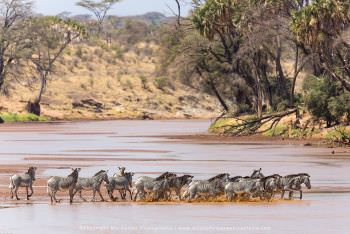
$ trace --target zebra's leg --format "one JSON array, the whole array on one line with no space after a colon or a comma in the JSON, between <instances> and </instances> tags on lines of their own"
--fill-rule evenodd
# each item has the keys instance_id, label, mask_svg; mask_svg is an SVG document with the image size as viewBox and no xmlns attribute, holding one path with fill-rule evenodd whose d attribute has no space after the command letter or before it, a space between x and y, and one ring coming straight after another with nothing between
<instances>
[{"instance_id":1,"label":"zebra's leg","mask_svg":"<svg viewBox=\"0 0 350 234\"><path fill-rule=\"evenodd\" d=\"M227 192L226 195L226 199L230 202L232 202L233 198L233 195L229 192Z\"/></svg>"},{"instance_id":2,"label":"zebra's leg","mask_svg":"<svg viewBox=\"0 0 350 234\"><path fill-rule=\"evenodd\" d=\"M87 201L82 195L82 190L78 190L80 191L75 192L73 196L74 198L74 195L78 192L79 192L79 196L84 202L88 202Z\"/></svg>"},{"instance_id":3,"label":"zebra's leg","mask_svg":"<svg viewBox=\"0 0 350 234\"><path fill-rule=\"evenodd\" d=\"M11 198L12 200L14 196L13 190L12 186L10 190Z\"/></svg>"},{"instance_id":4,"label":"zebra's leg","mask_svg":"<svg viewBox=\"0 0 350 234\"><path fill-rule=\"evenodd\" d=\"M73 192L74 188L70 188L69 191L70 200L70 204L74 203L73 202L74 194Z\"/></svg>"},{"instance_id":5,"label":"zebra's leg","mask_svg":"<svg viewBox=\"0 0 350 234\"><path fill-rule=\"evenodd\" d=\"M282 190L281 195L281 199L284 199L285 190Z\"/></svg>"},{"instance_id":6,"label":"zebra's leg","mask_svg":"<svg viewBox=\"0 0 350 234\"><path fill-rule=\"evenodd\" d=\"M57 203L61 202L56 198L56 195L57 191L52 191L52 194L51 195L55 202Z\"/></svg>"},{"instance_id":7,"label":"zebra's leg","mask_svg":"<svg viewBox=\"0 0 350 234\"><path fill-rule=\"evenodd\" d=\"M126 198L126 188L122 189L124 190L119 190L120 195L122 200L125 200Z\"/></svg>"},{"instance_id":8,"label":"zebra's leg","mask_svg":"<svg viewBox=\"0 0 350 234\"><path fill-rule=\"evenodd\" d=\"M269 203L270 202L273 200L275 193L274 195L274 190L273 192L272 190L271 195L269 199Z\"/></svg>"},{"instance_id":9,"label":"zebra's leg","mask_svg":"<svg viewBox=\"0 0 350 234\"><path fill-rule=\"evenodd\" d=\"M130 195L130 199L133 200L132 193L130 189L131 188L127 188L127 192L128 191Z\"/></svg>"},{"instance_id":10,"label":"zebra's leg","mask_svg":"<svg viewBox=\"0 0 350 234\"><path fill-rule=\"evenodd\" d=\"M301 201L303 197L303 193L301 189L300 191L300 199Z\"/></svg>"},{"instance_id":11,"label":"zebra's leg","mask_svg":"<svg viewBox=\"0 0 350 234\"><path fill-rule=\"evenodd\" d=\"M19 186L16 186L15 189L14 194L15 192L15 196L17 200L20 200L18 196L17 192L19 188Z\"/></svg>"},{"instance_id":12,"label":"zebra's leg","mask_svg":"<svg viewBox=\"0 0 350 234\"><path fill-rule=\"evenodd\" d=\"M26 188L26 196L28 201L29 199L29 191L27 190L29 190L27 186Z\"/></svg>"},{"instance_id":13,"label":"zebra's leg","mask_svg":"<svg viewBox=\"0 0 350 234\"><path fill-rule=\"evenodd\" d=\"M182 201L181 192L179 188L178 190L177 188L176 193L180 201Z\"/></svg>"},{"instance_id":14,"label":"zebra's leg","mask_svg":"<svg viewBox=\"0 0 350 234\"><path fill-rule=\"evenodd\" d=\"M109 198L110 196L111 201L113 201L113 202L117 200L117 197L114 197L113 192L114 194L114 190L108 192L109 194Z\"/></svg>"},{"instance_id":15,"label":"zebra's leg","mask_svg":"<svg viewBox=\"0 0 350 234\"><path fill-rule=\"evenodd\" d=\"M31 197L32 197L32 196L34 193L32 184L31 183L29 187L31 191L31 193L27 196Z\"/></svg>"},{"instance_id":16,"label":"zebra's leg","mask_svg":"<svg viewBox=\"0 0 350 234\"><path fill-rule=\"evenodd\" d=\"M91 201L91 202L95 202L96 200L96 191L97 190L93 189L93 197Z\"/></svg>"},{"instance_id":17,"label":"zebra's leg","mask_svg":"<svg viewBox=\"0 0 350 234\"><path fill-rule=\"evenodd\" d=\"M289 199L292 200L293 198L294 192L293 191L289 191Z\"/></svg>"},{"instance_id":18,"label":"zebra's leg","mask_svg":"<svg viewBox=\"0 0 350 234\"><path fill-rule=\"evenodd\" d=\"M100 197L102 202L106 201L105 200L101 193L102 192L98 189L97 191Z\"/></svg>"},{"instance_id":19,"label":"zebra's leg","mask_svg":"<svg viewBox=\"0 0 350 234\"><path fill-rule=\"evenodd\" d=\"M139 190L137 190L133 200L136 201L137 197L139 194Z\"/></svg>"},{"instance_id":20,"label":"zebra's leg","mask_svg":"<svg viewBox=\"0 0 350 234\"><path fill-rule=\"evenodd\" d=\"M136 201L137 197L139 193L139 192L136 188L136 195L135 193L133 201Z\"/></svg>"}]
</instances>

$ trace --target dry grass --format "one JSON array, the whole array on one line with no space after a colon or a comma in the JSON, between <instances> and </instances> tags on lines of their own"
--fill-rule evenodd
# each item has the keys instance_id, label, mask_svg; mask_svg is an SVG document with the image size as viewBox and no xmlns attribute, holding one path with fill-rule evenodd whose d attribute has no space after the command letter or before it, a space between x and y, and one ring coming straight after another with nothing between
<instances>
[{"instance_id":1,"label":"dry grass","mask_svg":"<svg viewBox=\"0 0 350 234\"><path fill-rule=\"evenodd\" d=\"M161 89L156 87L155 64L156 57L144 56L138 56L133 50L123 53L122 59L116 50L105 48L79 45L70 47L64 57L57 65L56 70L48 84L47 90L43 97L42 104L43 115L53 119L108 119L131 118L142 118L146 114L153 118L184 118L188 117L199 118L210 118L218 115L220 110L215 98L184 86L178 82L174 81L175 90L165 87ZM0 97L0 112L7 112L20 113L25 112L26 102L35 98L38 88L31 89L16 85L16 89L11 90L11 97ZM78 103L87 99L92 99L104 106L99 110L89 106L83 106L73 107L73 103ZM157 51L156 45L152 44L141 43L135 47L140 50L146 48ZM147 89L145 89L140 77L147 77ZM192 100L188 96L200 100L200 105L186 100Z\"/></svg>"}]
</instances>

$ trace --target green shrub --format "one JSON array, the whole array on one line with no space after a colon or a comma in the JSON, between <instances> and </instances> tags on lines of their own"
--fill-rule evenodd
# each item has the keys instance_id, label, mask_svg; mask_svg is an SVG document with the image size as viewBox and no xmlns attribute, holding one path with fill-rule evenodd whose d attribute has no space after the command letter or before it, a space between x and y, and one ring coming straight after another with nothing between
<instances>
[{"instance_id":1,"label":"green shrub","mask_svg":"<svg viewBox=\"0 0 350 234\"><path fill-rule=\"evenodd\" d=\"M140 76L139 79L140 77L141 84L143 89L148 89L148 80L146 76Z\"/></svg>"},{"instance_id":2,"label":"green shrub","mask_svg":"<svg viewBox=\"0 0 350 234\"><path fill-rule=\"evenodd\" d=\"M156 77L154 81L155 86L159 89L163 90L164 88L168 86L168 78L166 77Z\"/></svg>"},{"instance_id":3,"label":"green shrub","mask_svg":"<svg viewBox=\"0 0 350 234\"><path fill-rule=\"evenodd\" d=\"M262 135L269 136L282 136L286 135L287 132L288 134L288 126L281 124L280 124L275 127L269 130Z\"/></svg>"},{"instance_id":4,"label":"green shrub","mask_svg":"<svg viewBox=\"0 0 350 234\"><path fill-rule=\"evenodd\" d=\"M320 78L312 76L306 78L303 85L303 88L306 94L305 99L306 106L312 115L314 117L318 120L325 120L328 128L334 123L339 123L343 118L347 118L349 122L350 114L350 93L344 90L339 82L335 82L328 77L324 77Z\"/></svg>"},{"instance_id":5,"label":"green shrub","mask_svg":"<svg viewBox=\"0 0 350 234\"><path fill-rule=\"evenodd\" d=\"M341 143L342 144L346 144L350 145L350 127L338 127L333 130L328 132L325 137L326 140L333 142Z\"/></svg>"},{"instance_id":6,"label":"green shrub","mask_svg":"<svg viewBox=\"0 0 350 234\"><path fill-rule=\"evenodd\" d=\"M0 113L0 117L6 122L29 122L36 121L41 122L48 121L48 119L46 117L34 115L35 114L26 113L22 114L10 113Z\"/></svg>"}]
</instances>

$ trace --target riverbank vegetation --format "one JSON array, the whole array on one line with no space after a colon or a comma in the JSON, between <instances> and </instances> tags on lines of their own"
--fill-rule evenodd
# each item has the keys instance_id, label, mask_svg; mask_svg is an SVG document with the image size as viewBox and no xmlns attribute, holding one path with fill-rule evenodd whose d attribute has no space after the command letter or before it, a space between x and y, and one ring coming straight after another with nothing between
<instances>
[{"instance_id":1,"label":"riverbank vegetation","mask_svg":"<svg viewBox=\"0 0 350 234\"><path fill-rule=\"evenodd\" d=\"M179 4L174 17L167 17L158 13L150 13L142 16L122 17L107 15L112 6L117 6L118 1L81 1L77 4L93 15L72 16L67 13L49 17L33 14L31 3L25 0L5 0L1 2L2 15L0 53L0 87L2 92L0 112L42 115L50 119L104 119L137 118L142 119L165 118L208 118L219 117L209 130L214 133L237 136L258 134L298 138L319 137L326 139L347 139L350 119L350 3L345 0L283 0L265 1L237 0L173 1ZM188 16L182 16L182 3L192 4L193 8Z\"/></svg>"},{"instance_id":2,"label":"riverbank vegetation","mask_svg":"<svg viewBox=\"0 0 350 234\"><path fill-rule=\"evenodd\" d=\"M88 14L92 11L91 15L71 15L65 12L56 16L47 16L39 15L32 11L31 1L21 0L0 0L1 18L0 38L4 39L0 43L0 113L33 114L52 120L105 119L146 119L169 118L210 118L216 115L219 111L215 100L210 94L202 92L162 75L156 70L158 59L161 28L173 19L158 13L148 13L144 15L136 16L120 17L107 14L113 5L117 7L117 1L80 1L78 5L85 8Z\"/></svg>"},{"instance_id":3,"label":"riverbank vegetation","mask_svg":"<svg viewBox=\"0 0 350 234\"><path fill-rule=\"evenodd\" d=\"M173 26L168 28L168 33L163 39L163 45L166 49L163 57L161 70L175 78L181 79L186 83L206 90L216 97L224 112L211 127L210 132L237 136L257 134L278 135L285 135L289 137L306 137L337 130L350 124L350 2L345 0L331 0L301 1L287 0L265 1L205 0L207 1L192 1L194 9L188 17L183 17L178 13L178 20ZM348 136L348 132L344 130L341 135Z\"/></svg>"}]
</instances>

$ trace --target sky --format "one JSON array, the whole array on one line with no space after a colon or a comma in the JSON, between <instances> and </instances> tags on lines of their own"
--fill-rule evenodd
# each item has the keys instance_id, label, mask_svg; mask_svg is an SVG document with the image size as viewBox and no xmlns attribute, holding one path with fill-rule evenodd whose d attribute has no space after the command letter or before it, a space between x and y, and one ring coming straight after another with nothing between
<instances>
[{"instance_id":1,"label":"sky","mask_svg":"<svg viewBox=\"0 0 350 234\"><path fill-rule=\"evenodd\" d=\"M121 2L116 4L110 14L122 16L135 15L143 14L145 13L154 11L162 13L169 16L173 15L171 10L169 8L176 10L176 5L174 0L124 0ZM86 14L89 12L84 9L75 5L78 0L35 0L34 11L46 15L56 15L63 12L69 12L73 14ZM184 13L189 11L191 5L183 5L183 11Z\"/></svg>"}]
</instances>

